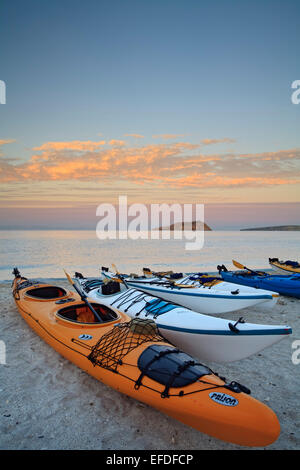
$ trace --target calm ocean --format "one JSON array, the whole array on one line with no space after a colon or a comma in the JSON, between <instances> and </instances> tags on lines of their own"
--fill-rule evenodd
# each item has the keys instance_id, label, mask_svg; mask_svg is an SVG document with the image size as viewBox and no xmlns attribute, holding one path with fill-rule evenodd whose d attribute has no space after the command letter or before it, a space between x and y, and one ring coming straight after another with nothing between
<instances>
[{"instance_id":1,"label":"calm ocean","mask_svg":"<svg viewBox=\"0 0 300 470\"><path fill-rule=\"evenodd\" d=\"M110 267L113 262L121 272L133 272L140 273L143 267L147 267L157 270L171 269L180 272L216 271L217 264L224 264L232 270L232 258L251 268L269 269L268 257L278 257L284 259L300 260L300 232L261 232L219 231L205 232L205 239L203 249L196 251L186 251L185 246L185 240L106 240L102 241L97 238L95 231L0 231L0 280L12 280L11 272L14 266L18 267L23 275L27 277L50 278L64 279L63 267L72 274L77 270L88 276L98 276L101 265Z\"/></svg>"}]
</instances>

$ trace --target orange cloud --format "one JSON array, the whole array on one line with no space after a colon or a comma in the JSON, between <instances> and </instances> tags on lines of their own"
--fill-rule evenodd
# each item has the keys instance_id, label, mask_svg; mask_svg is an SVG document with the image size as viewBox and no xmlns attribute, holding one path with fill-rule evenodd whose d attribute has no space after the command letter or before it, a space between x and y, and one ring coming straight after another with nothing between
<instances>
[{"instance_id":1,"label":"orange cloud","mask_svg":"<svg viewBox=\"0 0 300 470\"><path fill-rule=\"evenodd\" d=\"M229 138L225 138L221 139L204 139L200 142L204 145L210 145L220 143L235 143L236 141L236 140Z\"/></svg>"},{"instance_id":2,"label":"orange cloud","mask_svg":"<svg viewBox=\"0 0 300 470\"><path fill-rule=\"evenodd\" d=\"M1 147L4 145L13 143L16 141L13 139L0 139L0 157L4 156L3 155L2 150L1 152Z\"/></svg>"},{"instance_id":3,"label":"orange cloud","mask_svg":"<svg viewBox=\"0 0 300 470\"><path fill-rule=\"evenodd\" d=\"M7 144L8 144L12 143L16 141L15 139L0 139L0 146Z\"/></svg>"},{"instance_id":4,"label":"orange cloud","mask_svg":"<svg viewBox=\"0 0 300 470\"><path fill-rule=\"evenodd\" d=\"M106 144L104 140L96 142L92 141L84 141L74 140L76 141L62 142L47 142L42 145L38 147L34 147L33 150L38 151L60 151L64 150L85 151L93 151Z\"/></svg>"},{"instance_id":5,"label":"orange cloud","mask_svg":"<svg viewBox=\"0 0 300 470\"><path fill-rule=\"evenodd\" d=\"M183 137L186 135L184 134L161 134L157 135L153 135L152 138L155 139L159 139L159 138L167 140L174 139L178 138Z\"/></svg>"},{"instance_id":6,"label":"orange cloud","mask_svg":"<svg viewBox=\"0 0 300 470\"><path fill-rule=\"evenodd\" d=\"M126 145L126 142L122 140L119 140L113 139L109 141L109 145L117 147L121 147Z\"/></svg>"},{"instance_id":7,"label":"orange cloud","mask_svg":"<svg viewBox=\"0 0 300 470\"><path fill-rule=\"evenodd\" d=\"M105 141L94 142L90 141L48 142L34 148L36 152L28 162L14 164L10 161L0 160L0 181L4 183L17 182L38 182L95 181L101 181L101 186L109 189L142 184L144 188L168 189L183 188L199 189L206 188L269 187L283 185L295 185L300 183L300 149L287 149L270 152L251 154L217 153L213 155L208 155L198 152L203 145L186 142L165 143L126 147L124 141L112 139L105 146ZM204 139L204 141L211 143L212 139ZM220 142L220 138L213 141Z\"/></svg>"},{"instance_id":8,"label":"orange cloud","mask_svg":"<svg viewBox=\"0 0 300 470\"><path fill-rule=\"evenodd\" d=\"M143 139L144 137L144 136L140 134L130 133L132 134L128 133L123 135L126 137L132 137L140 139Z\"/></svg>"}]
</instances>

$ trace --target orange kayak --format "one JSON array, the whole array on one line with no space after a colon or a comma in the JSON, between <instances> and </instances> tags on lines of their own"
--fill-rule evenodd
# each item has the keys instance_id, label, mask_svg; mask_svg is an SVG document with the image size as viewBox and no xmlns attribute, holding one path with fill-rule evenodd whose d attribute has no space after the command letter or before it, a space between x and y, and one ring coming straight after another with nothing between
<instances>
[{"instance_id":1,"label":"orange kayak","mask_svg":"<svg viewBox=\"0 0 300 470\"><path fill-rule=\"evenodd\" d=\"M198 430L219 439L244 446L267 446L278 438L280 431L280 425L274 412L264 404L251 397L247 388L235 382L228 383L211 370L169 343L159 334L155 324L151 320L133 319L111 307L95 303L91 303L99 319L92 313L77 293L56 286L22 278L17 270L13 284L13 294L20 313L27 323L51 346L62 355L95 378L121 392L149 405Z\"/></svg>"}]
</instances>

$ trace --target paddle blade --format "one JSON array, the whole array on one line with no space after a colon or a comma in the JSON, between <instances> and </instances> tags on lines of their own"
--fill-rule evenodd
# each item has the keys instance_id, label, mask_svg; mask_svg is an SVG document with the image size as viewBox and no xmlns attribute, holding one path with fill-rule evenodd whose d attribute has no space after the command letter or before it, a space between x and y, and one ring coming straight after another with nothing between
<instances>
[{"instance_id":1,"label":"paddle blade","mask_svg":"<svg viewBox=\"0 0 300 470\"><path fill-rule=\"evenodd\" d=\"M64 271L67 278L71 285L74 285L74 283L71 277L66 271L64 268Z\"/></svg>"},{"instance_id":2,"label":"paddle blade","mask_svg":"<svg viewBox=\"0 0 300 470\"><path fill-rule=\"evenodd\" d=\"M124 283L122 279L118 278L114 278L116 277L108 279L108 282L112 281L120 283Z\"/></svg>"},{"instance_id":3,"label":"paddle blade","mask_svg":"<svg viewBox=\"0 0 300 470\"><path fill-rule=\"evenodd\" d=\"M244 266L236 261L234 260L232 260L232 263L237 267L240 269L246 269L245 266Z\"/></svg>"},{"instance_id":4,"label":"paddle blade","mask_svg":"<svg viewBox=\"0 0 300 470\"><path fill-rule=\"evenodd\" d=\"M113 269L116 271L116 275L117 275L119 279L118 278L118 282L122 282L128 290L129 288L127 283L121 275L116 266L114 265L116 264L112 264Z\"/></svg>"},{"instance_id":5,"label":"paddle blade","mask_svg":"<svg viewBox=\"0 0 300 470\"><path fill-rule=\"evenodd\" d=\"M112 264L112 268L114 269L117 274L121 274L120 273L117 268L115 264Z\"/></svg>"}]
</instances>

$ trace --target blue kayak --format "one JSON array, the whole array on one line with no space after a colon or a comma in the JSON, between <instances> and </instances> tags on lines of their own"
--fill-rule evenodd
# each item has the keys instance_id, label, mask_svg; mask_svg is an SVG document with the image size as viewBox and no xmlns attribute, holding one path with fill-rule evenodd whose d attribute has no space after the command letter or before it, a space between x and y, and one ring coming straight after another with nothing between
<instances>
[{"instance_id":1,"label":"blue kayak","mask_svg":"<svg viewBox=\"0 0 300 470\"><path fill-rule=\"evenodd\" d=\"M277 292L282 295L300 298L300 274L294 274L290 276L282 275L271 275L265 272L259 272L259 274L245 270L241 271L228 271L224 265L222 266L218 266L220 275L221 275L224 281L231 282L237 284L248 286L260 289L268 290Z\"/></svg>"}]
</instances>

